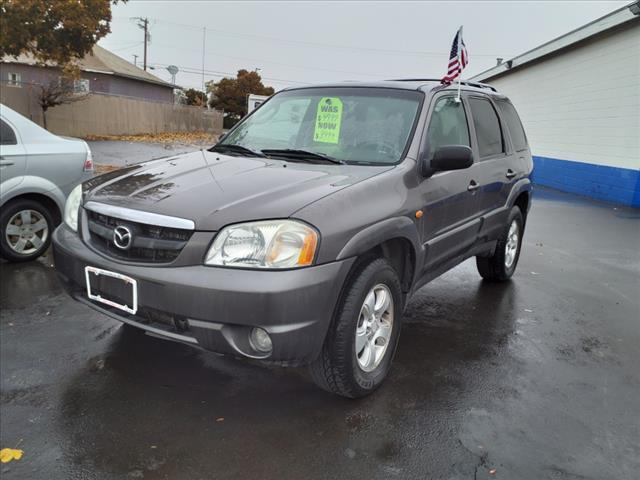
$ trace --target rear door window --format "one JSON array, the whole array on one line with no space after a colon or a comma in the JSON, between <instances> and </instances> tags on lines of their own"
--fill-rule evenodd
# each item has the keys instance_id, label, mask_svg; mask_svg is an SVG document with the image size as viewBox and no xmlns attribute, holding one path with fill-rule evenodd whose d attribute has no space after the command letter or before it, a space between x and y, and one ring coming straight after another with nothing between
<instances>
[{"instance_id":1,"label":"rear door window","mask_svg":"<svg viewBox=\"0 0 640 480\"><path fill-rule=\"evenodd\" d=\"M13 130L4 120L0 119L0 145L16 145L17 141L15 133Z\"/></svg>"},{"instance_id":2,"label":"rear door window","mask_svg":"<svg viewBox=\"0 0 640 480\"><path fill-rule=\"evenodd\" d=\"M469 100L478 143L479 154L481 158L497 155L504 152L504 142L500 122L497 114L491 102L487 99L472 96Z\"/></svg>"},{"instance_id":3,"label":"rear door window","mask_svg":"<svg viewBox=\"0 0 640 480\"><path fill-rule=\"evenodd\" d=\"M521 121L513 105L508 100L499 100L497 103L508 128L515 150L518 151L524 150L528 148L527 140Z\"/></svg>"}]
</instances>

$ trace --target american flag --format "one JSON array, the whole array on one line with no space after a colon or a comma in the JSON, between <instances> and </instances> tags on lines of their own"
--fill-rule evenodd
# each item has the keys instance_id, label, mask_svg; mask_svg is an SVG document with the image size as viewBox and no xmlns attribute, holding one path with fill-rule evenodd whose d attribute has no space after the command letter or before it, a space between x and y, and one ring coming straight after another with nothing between
<instances>
[{"instance_id":1,"label":"american flag","mask_svg":"<svg viewBox=\"0 0 640 480\"><path fill-rule=\"evenodd\" d=\"M441 83L446 84L452 83L461 73L468 63L468 56L465 44L462 38L462 25L457 32L453 42L450 54L447 74L441 79Z\"/></svg>"}]
</instances>

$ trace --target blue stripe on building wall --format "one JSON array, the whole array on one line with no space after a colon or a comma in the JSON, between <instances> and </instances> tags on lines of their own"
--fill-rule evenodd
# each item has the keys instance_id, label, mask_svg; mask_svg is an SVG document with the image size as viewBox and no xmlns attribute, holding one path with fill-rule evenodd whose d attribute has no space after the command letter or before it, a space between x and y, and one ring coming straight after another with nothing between
<instances>
[{"instance_id":1,"label":"blue stripe on building wall","mask_svg":"<svg viewBox=\"0 0 640 480\"><path fill-rule=\"evenodd\" d=\"M533 183L551 187L559 190L583 195L602 200L640 208L640 170L637 170L585 163L538 156L533 156L534 164Z\"/></svg>"}]
</instances>

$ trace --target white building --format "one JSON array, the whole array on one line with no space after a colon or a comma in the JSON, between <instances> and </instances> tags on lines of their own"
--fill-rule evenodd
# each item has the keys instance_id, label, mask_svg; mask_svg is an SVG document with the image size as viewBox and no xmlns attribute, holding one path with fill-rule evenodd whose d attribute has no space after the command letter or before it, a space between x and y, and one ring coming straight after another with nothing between
<instances>
[{"instance_id":1,"label":"white building","mask_svg":"<svg viewBox=\"0 0 640 480\"><path fill-rule=\"evenodd\" d=\"M636 1L601 18L475 76L470 80L490 83L512 100L522 119L534 156L534 182L543 185L608 201L640 207L640 4Z\"/></svg>"}]
</instances>

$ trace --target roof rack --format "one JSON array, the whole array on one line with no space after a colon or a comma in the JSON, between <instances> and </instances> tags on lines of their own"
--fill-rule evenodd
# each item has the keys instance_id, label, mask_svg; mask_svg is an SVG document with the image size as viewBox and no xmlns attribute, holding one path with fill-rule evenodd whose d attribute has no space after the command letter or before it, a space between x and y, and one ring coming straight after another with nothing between
<instances>
[{"instance_id":1,"label":"roof rack","mask_svg":"<svg viewBox=\"0 0 640 480\"><path fill-rule=\"evenodd\" d=\"M497 89L489 84L477 82L463 81L462 80L461 84L469 86L471 86L479 88L486 88L491 90L497 93Z\"/></svg>"},{"instance_id":2,"label":"roof rack","mask_svg":"<svg viewBox=\"0 0 640 480\"><path fill-rule=\"evenodd\" d=\"M470 86L478 88L484 88L489 89L497 93L497 89L491 85L479 82L461 81L460 83L463 85ZM409 78L405 79L391 79L387 81L408 82L424 81L427 82L433 81L436 82L441 82L441 79L427 78Z\"/></svg>"},{"instance_id":3,"label":"roof rack","mask_svg":"<svg viewBox=\"0 0 640 480\"><path fill-rule=\"evenodd\" d=\"M390 79L386 81L408 82L425 81L429 81L440 82L441 80L442 79L430 78L405 78L401 79Z\"/></svg>"}]
</instances>

